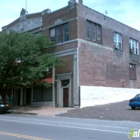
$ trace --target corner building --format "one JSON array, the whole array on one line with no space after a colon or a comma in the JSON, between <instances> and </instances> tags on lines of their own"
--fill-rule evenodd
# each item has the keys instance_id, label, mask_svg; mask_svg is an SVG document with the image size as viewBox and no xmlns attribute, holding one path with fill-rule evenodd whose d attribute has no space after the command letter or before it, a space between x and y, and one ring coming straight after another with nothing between
<instances>
[{"instance_id":1,"label":"corner building","mask_svg":"<svg viewBox=\"0 0 140 140\"><path fill-rule=\"evenodd\" d=\"M62 107L71 107L80 106L80 86L95 86L127 88L140 88L140 68L139 66L140 62L139 51L140 31L130 27L94 10L89 8L84 5L82 0L69 0L67 6L52 12L49 8L40 12L31 14L27 14L23 8L19 18L12 22L2 28L3 31L9 32L9 30L14 30L18 32L31 32L34 34L41 34L48 35L52 41L55 41L55 48L52 53L57 57L61 57L63 64L63 66L59 68L54 68L49 72L48 78L52 78L52 85L50 89L45 89L41 87L33 87L30 89L26 89L22 88L13 90L13 97L15 101L20 105L28 104L35 105L40 105ZM30 94L26 95L28 91Z\"/></svg>"}]
</instances>

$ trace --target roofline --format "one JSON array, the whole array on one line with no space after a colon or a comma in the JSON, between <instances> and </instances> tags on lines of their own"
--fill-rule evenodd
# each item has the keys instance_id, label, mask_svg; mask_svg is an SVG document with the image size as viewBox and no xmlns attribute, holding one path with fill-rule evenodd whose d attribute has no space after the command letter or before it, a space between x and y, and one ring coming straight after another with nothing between
<instances>
[{"instance_id":1,"label":"roofline","mask_svg":"<svg viewBox=\"0 0 140 140\"><path fill-rule=\"evenodd\" d=\"M106 16L106 15L99 12L85 5L83 5L83 6L96 12L97 13L98 13L109 18L110 19L111 19L121 24L123 24L123 25L128 27L139 32L140 32L140 30L134 28L119 21L108 16Z\"/></svg>"},{"instance_id":2,"label":"roofline","mask_svg":"<svg viewBox=\"0 0 140 140\"><path fill-rule=\"evenodd\" d=\"M64 7L63 7L54 11L50 13L47 14L53 14L66 8L70 6L66 6ZM4 26L2 26L2 29L10 25L16 21L20 19L20 17L19 17L10 23ZM44 10L43 11L29 14L26 15L27 17L33 15L38 14L42 14L42 13Z\"/></svg>"}]
</instances>

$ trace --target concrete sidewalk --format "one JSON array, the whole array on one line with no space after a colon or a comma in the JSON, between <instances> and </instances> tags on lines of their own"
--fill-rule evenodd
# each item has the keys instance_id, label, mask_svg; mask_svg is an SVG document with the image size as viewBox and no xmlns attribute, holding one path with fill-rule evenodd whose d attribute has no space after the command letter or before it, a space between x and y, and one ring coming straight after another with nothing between
<instances>
[{"instance_id":1,"label":"concrete sidewalk","mask_svg":"<svg viewBox=\"0 0 140 140\"><path fill-rule=\"evenodd\" d=\"M55 116L57 114L65 113L69 110L75 109L73 108L65 108L51 107L39 107L25 106L17 106L15 107L11 107L8 112L14 114L26 114L33 115L48 116Z\"/></svg>"}]
</instances>

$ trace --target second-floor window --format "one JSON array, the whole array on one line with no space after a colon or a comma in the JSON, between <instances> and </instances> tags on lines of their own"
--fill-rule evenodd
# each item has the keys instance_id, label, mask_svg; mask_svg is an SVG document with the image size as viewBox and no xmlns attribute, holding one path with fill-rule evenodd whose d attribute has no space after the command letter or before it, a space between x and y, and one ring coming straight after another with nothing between
<instances>
[{"instance_id":1,"label":"second-floor window","mask_svg":"<svg viewBox=\"0 0 140 140\"><path fill-rule=\"evenodd\" d=\"M69 29L68 24L64 24L64 41L68 41L69 39Z\"/></svg>"},{"instance_id":2,"label":"second-floor window","mask_svg":"<svg viewBox=\"0 0 140 140\"><path fill-rule=\"evenodd\" d=\"M87 39L98 43L101 43L101 25L99 25L95 23L88 21L87 22Z\"/></svg>"},{"instance_id":3,"label":"second-floor window","mask_svg":"<svg viewBox=\"0 0 140 140\"><path fill-rule=\"evenodd\" d=\"M53 42L58 43L64 42L69 40L69 27L67 22L66 24L65 24L58 26L55 27L50 29L50 37L51 41L55 41Z\"/></svg>"},{"instance_id":4,"label":"second-floor window","mask_svg":"<svg viewBox=\"0 0 140 140\"><path fill-rule=\"evenodd\" d=\"M56 36L57 43L61 43L63 38L62 34L63 36L62 31L62 26L58 26L56 31L57 33L57 38Z\"/></svg>"},{"instance_id":5,"label":"second-floor window","mask_svg":"<svg viewBox=\"0 0 140 140\"><path fill-rule=\"evenodd\" d=\"M118 33L114 32L114 48L117 49L122 50L122 35Z\"/></svg>"},{"instance_id":6,"label":"second-floor window","mask_svg":"<svg viewBox=\"0 0 140 140\"><path fill-rule=\"evenodd\" d=\"M140 55L139 54L139 48L138 41L133 39L129 39L129 44L130 54Z\"/></svg>"},{"instance_id":7,"label":"second-floor window","mask_svg":"<svg viewBox=\"0 0 140 140\"><path fill-rule=\"evenodd\" d=\"M51 41L55 41L55 28L52 28L50 31L50 37Z\"/></svg>"}]
</instances>

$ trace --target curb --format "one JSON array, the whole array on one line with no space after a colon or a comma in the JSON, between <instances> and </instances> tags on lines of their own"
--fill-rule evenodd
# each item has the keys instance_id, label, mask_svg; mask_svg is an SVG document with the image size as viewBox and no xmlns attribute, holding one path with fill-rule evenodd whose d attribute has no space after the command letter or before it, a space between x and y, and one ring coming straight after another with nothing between
<instances>
[{"instance_id":1,"label":"curb","mask_svg":"<svg viewBox=\"0 0 140 140\"><path fill-rule=\"evenodd\" d=\"M8 113L12 114L16 114L29 115L37 115L37 113L24 112L18 111L10 111L9 109Z\"/></svg>"},{"instance_id":2,"label":"curb","mask_svg":"<svg viewBox=\"0 0 140 140\"><path fill-rule=\"evenodd\" d=\"M57 116L68 112L69 111L64 111L62 112L58 112L54 113L54 116Z\"/></svg>"}]
</instances>

